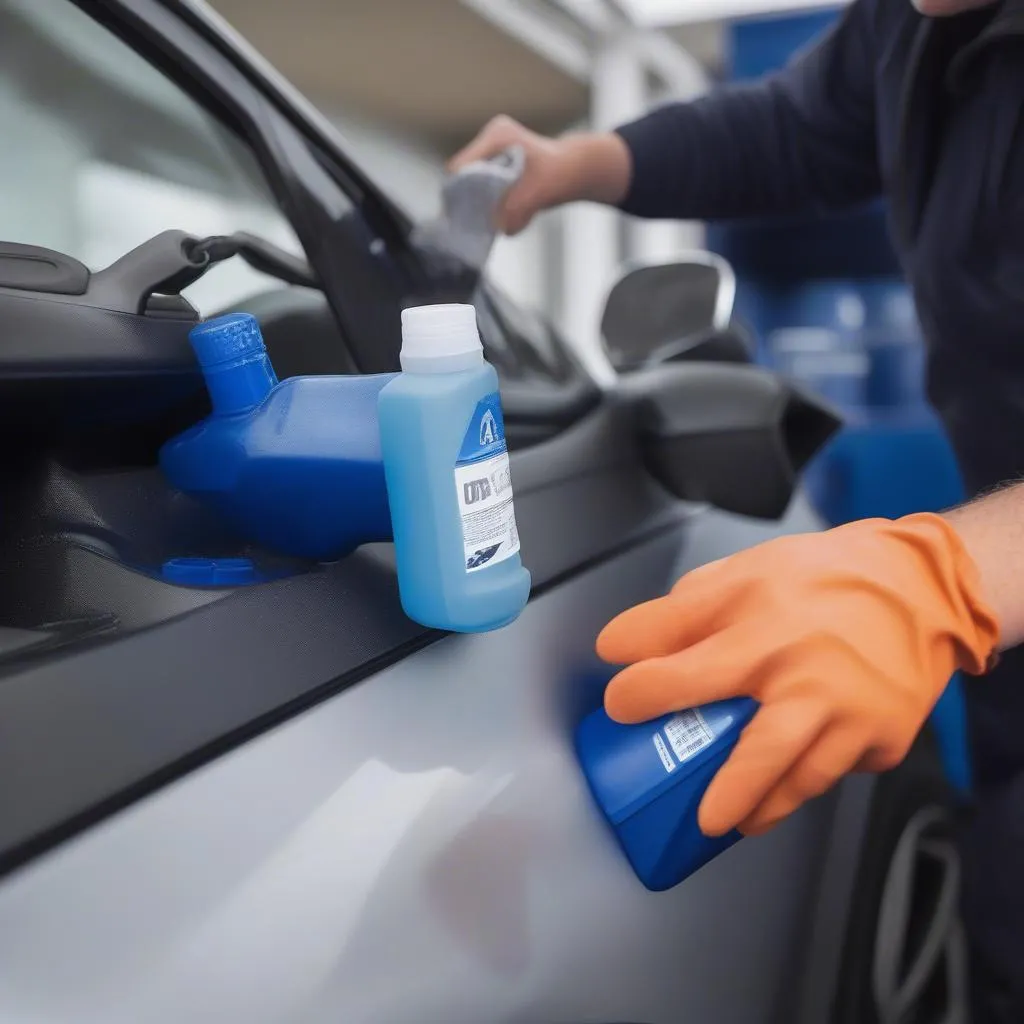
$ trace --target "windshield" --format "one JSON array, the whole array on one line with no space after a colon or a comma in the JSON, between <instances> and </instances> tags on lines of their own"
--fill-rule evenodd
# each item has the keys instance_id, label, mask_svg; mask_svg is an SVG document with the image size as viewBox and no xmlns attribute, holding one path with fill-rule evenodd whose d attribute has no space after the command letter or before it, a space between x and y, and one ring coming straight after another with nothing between
<instances>
[{"instance_id":1,"label":"windshield","mask_svg":"<svg viewBox=\"0 0 1024 1024\"><path fill-rule=\"evenodd\" d=\"M277 208L252 152L234 135L172 81L67 0L0 0L0 122L4 127L4 146L0 148L0 239L47 247L74 256L95 270L107 265L140 243L168 228L178 228L198 235L227 234L239 230L255 233L300 256L302 249L285 217ZM269 279L234 259L185 292L206 313L266 287Z\"/></svg>"}]
</instances>

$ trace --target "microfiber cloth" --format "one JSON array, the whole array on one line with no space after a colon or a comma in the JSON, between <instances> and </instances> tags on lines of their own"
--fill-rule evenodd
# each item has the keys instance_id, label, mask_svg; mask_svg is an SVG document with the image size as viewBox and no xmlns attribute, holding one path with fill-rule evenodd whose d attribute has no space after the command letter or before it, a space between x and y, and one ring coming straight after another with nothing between
<instances>
[{"instance_id":1,"label":"microfiber cloth","mask_svg":"<svg viewBox=\"0 0 1024 1024\"><path fill-rule=\"evenodd\" d=\"M441 211L438 216L414 228L412 234L413 244L443 258L448 258L477 271L483 270L497 235L497 213L505 196L522 175L525 165L525 150L517 145L491 159L474 162L447 179L441 192Z\"/></svg>"}]
</instances>

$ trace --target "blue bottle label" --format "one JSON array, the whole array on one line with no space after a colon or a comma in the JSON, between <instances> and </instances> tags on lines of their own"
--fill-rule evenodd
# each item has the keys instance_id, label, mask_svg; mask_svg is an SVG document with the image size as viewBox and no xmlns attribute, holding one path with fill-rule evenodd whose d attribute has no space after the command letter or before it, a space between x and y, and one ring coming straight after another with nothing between
<instances>
[{"instance_id":1,"label":"blue bottle label","mask_svg":"<svg viewBox=\"0 0 1024 1024\"><path fill-rule=\"evenodd\" d=\"M467 572L478 571L515 555L521 549L515 519L509 462L499 393L493 391L478 403L468 426L454 471L464 545L465 567Z\"/></svg>"},{"instance_id":2,"label":"blue bottle label","mask_svg":"<svg viewBox=\"0 0 1024 1024\"><path fill-rule=\"evenodd\" d=\"M715 740L715 735L699 709L690 709L675 715L664 724L663 728L654 734L653 741L661 761L667 772L671 773L677 767L698 754Z\"/></svg>"}]
</instances>

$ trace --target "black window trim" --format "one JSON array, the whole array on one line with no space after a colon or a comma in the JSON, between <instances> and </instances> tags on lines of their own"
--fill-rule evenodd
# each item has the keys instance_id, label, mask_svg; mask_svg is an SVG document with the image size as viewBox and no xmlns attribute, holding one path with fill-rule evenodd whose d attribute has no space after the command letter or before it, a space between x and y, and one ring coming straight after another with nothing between
<instances>
[{"instance_id":1,"label":"black window trim","mask_svg":"<svg viewBox=\"0 0 1024 1024\"><path fill-rule=\"evenodd\" d=\"M400 265L406 265L411 257L407 241L408 223L403 214L345 156L330 133L324 134L311 118L247 62L247 57L195 6L171 0L68 0L139 54L183 90L251 149L280 209L294 229L310 261L317 270L343 340L356 366L363 372L397 368L397 353L376 353L355 318L351 292L344 287L352 277L352 261L337 243L332 207L353 205L377 237L381 238ZM301 167L312 158L324 172L324 180L336 191L330 197L317 196L308 186L309 172Z\"/></svg>"}]
</instances>

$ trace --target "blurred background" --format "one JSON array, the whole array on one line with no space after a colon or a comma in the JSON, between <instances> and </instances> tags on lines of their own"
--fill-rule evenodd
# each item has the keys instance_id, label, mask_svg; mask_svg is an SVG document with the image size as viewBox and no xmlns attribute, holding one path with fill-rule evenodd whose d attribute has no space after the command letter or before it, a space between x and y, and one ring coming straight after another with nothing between
<instances>
[{"instance_id":1,"label":"blurred background","mask_svg":"<svg viewBox=\"0 0 1024 1024\"><path fill-rule=\"evenodd\" d=\"M697 95L726 70L728 35L721 5L692 0L605 4L600 0L339 0L298 0L285 6L270 0L215 0L212 5L336 123L349 142L352 154L418 218L434 212L446 159L473 136L493 114L506 113L541 132L552 133L595 124L608 127L637 115L656 101ZM571 210L542 217L519 238L501 241L493 256L492 275L511 295L546 312L567 326L592 331L596 312L619 261L627 255L669 256L704 239L699 226L667 224L634 228L637 239L626 239L631 229L607 211ZM593 235L604 230L605 245L594 250ZM583 303L573 296L581 287L593 293ZM664 21L664 31L638 28Z\"/></svg>"}]
</instances>

